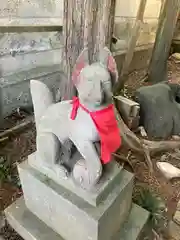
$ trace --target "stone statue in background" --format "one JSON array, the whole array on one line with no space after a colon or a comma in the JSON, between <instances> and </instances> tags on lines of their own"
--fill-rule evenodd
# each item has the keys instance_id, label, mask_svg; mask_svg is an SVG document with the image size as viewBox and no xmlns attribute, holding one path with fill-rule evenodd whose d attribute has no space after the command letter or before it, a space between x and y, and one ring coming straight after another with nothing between
<instances>
[{"instance_id":1,"label":"stone statue in background","mask_svg":"<svg viewBox=\"0 0 180 240\"><path fill-rule=\"evenodd\" d=\"M112 89L113 85L118 79L117 67L114 59L110 51L106 47L99 52L99 61L90 65L88 59L88 50L85 48L78 58L72 74L72 79L78 91L78 98L75 98L71 101L63 101L55 104L52 94L46 85L41 82L34 80L31 81L31 91L34 108L37 133L37 155L45 166L52 169L59 176L67 177L72 176L73 180L85 189L89 189L96 185L102 174L102 164L107 163L111 161L111 153L115 151L120 147L121 141L120 135L114 113L112 102ZM72 157L73 153L72 149L77 149L81 156L73 165ZM100 154L94 145L100 141L101 152Z\"/></svg>"}]
</instances>

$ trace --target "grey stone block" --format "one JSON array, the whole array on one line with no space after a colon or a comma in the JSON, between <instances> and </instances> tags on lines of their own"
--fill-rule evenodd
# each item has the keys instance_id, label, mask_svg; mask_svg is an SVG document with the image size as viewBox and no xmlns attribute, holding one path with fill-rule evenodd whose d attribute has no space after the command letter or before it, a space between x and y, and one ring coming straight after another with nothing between
<instances>
[{"instance_id":1,"label":"grey stone block","mask_svg":"<svg viewBox=\"0 0 180 240\"><path fill-rule=\"evenodd\" d=\"M40 220L33 214L29 210L26 206L23 197L15 202L5 210L5 214L8 221L10 225L14 228L16 232L26 240L65 240L61 236L56 233ZM124 227L121 232L117 234L117 236L112 240L135 240L140 238L142 229L147 221L149 214L148 212L133 203L132 207L131 212L126 223L125 222ZM173 232L174 239L179 240L179 226L178 231L174 229L174 224L172 221L171 225L171 229Z\"/></svg>"},{"instance_id":2,"label":"grey stone block","mask_svg":"<svg viewBox=\"0 0 180 240\"><path fill-rule=\"evenodd\" d=\"M92 205L95 206L99 205L108 195L112 190L117 183L118 185L121 179L122 167L118 165L118 163L114 161L109 164L105 167L103 176L99 183L95 186L95 188L90 191L89 192L85 190L74 184L72 178L64 179L63 177L57 176L56 172L51 168L45 168L43 162L42 162L36 157L36 153L32 153L28 158L28 164L32 167L41 172L54 181L60 185L78 196ZM78 153L75 157L75 158L79 159L81 158Z\"/></svg>"},{"instance_id":3,"label":"grey stone block","mask_svg":"<svg viewBox=\"0 0 180 240\"><path fill-rule=\"evenodd\" d=\"M123 227L123 228L114 240L136 240L140 238L141 236L142 231L146 224L150 215L149 212L139 206L135 204L133 204L132 207L131 212L128 218Z\"/></svg>"},{"instance_id":4,"label":"grey stone block","mask_svg":"<svg viewBox=\"0 0 180 240\"><path fill-rule=\"evenodd\" d=\"M61 237L50 228L29 211L25 204L23 197L22 197L15 202L5 210L5 214L8 222L20 236L26 240L63 240Z\"/></svg>"},{"instance_id":5,"label":"grey stone block","mask_svg":"<svg viewBox=\"0 0 180 240\"><path fill-rule=\"evenodd\" d=\"M28 71L25 71L21 72L8 76L4 77L0 79L0 118L6 117L10 114L16 109L21 106L32 106L32 102L30 92L29 81L32 79L37 79L46 83L53 91L54 92L56 91L60 84L61 74L62 74L59 69L59 65L51 65L53 66L45 67L40 67L32 69Z\"/></svg>"},{"instance_id":6,"label":"grey stone block","mask_svg":"<svg viewBox=\"0 0 180 240\"><path fill-rule=\"evenodd\" d=\"M23 190L25 199L26 205L34 214L55 231L67 240L77 239L80 240L88 239L95 240L110 240L118 231L128 215L130 210L132 200L133 180L133 175L124 170L120 181L111 191L111 192L104 201L100 203L98 207L95 207L89 204L71 192L64 188L34 169L29 166L27 162L25 162L18 167Z\"/></svg>"},{"instance_id":7,"label":"grey stone block","mask_svg":"<svg viewBox=\"0 0 180 240\"><path fill-rule=\"evenodd\" d=\"M118 109L123 119L127 125L130 129L134 129L138 127L139 123L139 117L140 107L139 103L136 102L122 96L118 96L114 99L116 99Z\"/></svg>"}]
</instances>

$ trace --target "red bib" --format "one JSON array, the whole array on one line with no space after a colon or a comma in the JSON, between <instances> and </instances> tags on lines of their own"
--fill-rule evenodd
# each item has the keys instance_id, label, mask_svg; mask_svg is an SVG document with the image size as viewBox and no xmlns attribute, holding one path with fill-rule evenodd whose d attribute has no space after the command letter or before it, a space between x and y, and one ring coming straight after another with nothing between
<instances>
[{"instance_id":1,"label":"red bib","mask_svg":"<svg viewBox=\"0 0 180 240\"><path fill-rule=\"evenodd\" d=\"M73 121L76 117L79 106L80 107L90 115L95 124L98 131L100 137L101 147L101 159L103 164L106 164L110 162L112 158L111 159L111 154L117 150L121 145L121 139L119 130L114 112L113 105L114 104L111 104L104 109L92 112L87 109L82 105L80 103L78 98L74 97L72 102L73 106L71 114L71 118Z\"/></svg>"}]
</instances>

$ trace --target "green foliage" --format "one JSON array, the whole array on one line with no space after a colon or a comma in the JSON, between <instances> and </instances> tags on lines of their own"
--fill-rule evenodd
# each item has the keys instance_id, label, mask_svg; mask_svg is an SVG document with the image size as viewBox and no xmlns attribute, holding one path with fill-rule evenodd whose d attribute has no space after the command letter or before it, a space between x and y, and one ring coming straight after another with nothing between
<instances>
[{"instance_id":1,"label":"green foliage","mask_svg":"<svg viewBox=\"0 0 180 240\"><path fill-rule=\"evenodd\" d=\"M141 188L138 195L136 196L135 201L136 203L142 207L150 212L150 220L153 228L162 228L166 227L166 214L167 210L166 206L164 202L161 198L157 196L148 189L146 188Z\"/></svg>"}]
</instances>

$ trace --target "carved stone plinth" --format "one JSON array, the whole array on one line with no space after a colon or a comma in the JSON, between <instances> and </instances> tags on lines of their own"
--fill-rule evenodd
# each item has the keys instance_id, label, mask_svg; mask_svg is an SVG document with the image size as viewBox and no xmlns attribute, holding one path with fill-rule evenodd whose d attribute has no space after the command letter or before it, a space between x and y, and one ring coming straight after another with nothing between
<instances>
[{"instance_id":1,"label":"carved stone plinth","mask_svg":"<svg viewBox=\"0 0 180 240\"><path fill-rule=\"evenodd\" d=\"M89 239L96 240L125 239L132 240L138 238L142 229L148 218L149 213L134 204L132 208L133 175L119 167L116 163L112 163L107 168L103 177L91 197L89 193L84 190L74 191L79 187L73 186L69 183L72 188L68 187L68 182L64 186L52 180L40 171L34 168L27 161L18 165L19 174L23 189L24 197L5 210L8 221L25 240L37 239L35 240L71 240L75 239L82 240ZM29 159L36 161L35 155L31 155ZM137 214L141 214L141 218L137 222Z\"/></svg>"},{"instance_id":2,"label":"carved stone plinth","mask_svg":"<svg viewBox=\"0 0 180 240\"><path fill-rule=\"evenodd\" d=\"M82 240L87 239L98 240L102 239L105 240L111 239L119 230L129 213L132 201L133 179L133 175L127 172L123 172L121 177L112 188L108 196L95 207L86 202L81 198L77 196L63 187L57 184L46 176L37 171L29 166L27 162L19 165L19 172L24 194L25 201L26 205L31 211L51 228L58 233L65 239L69 240L74 239Z\"/></svg>"}]
</instances>

